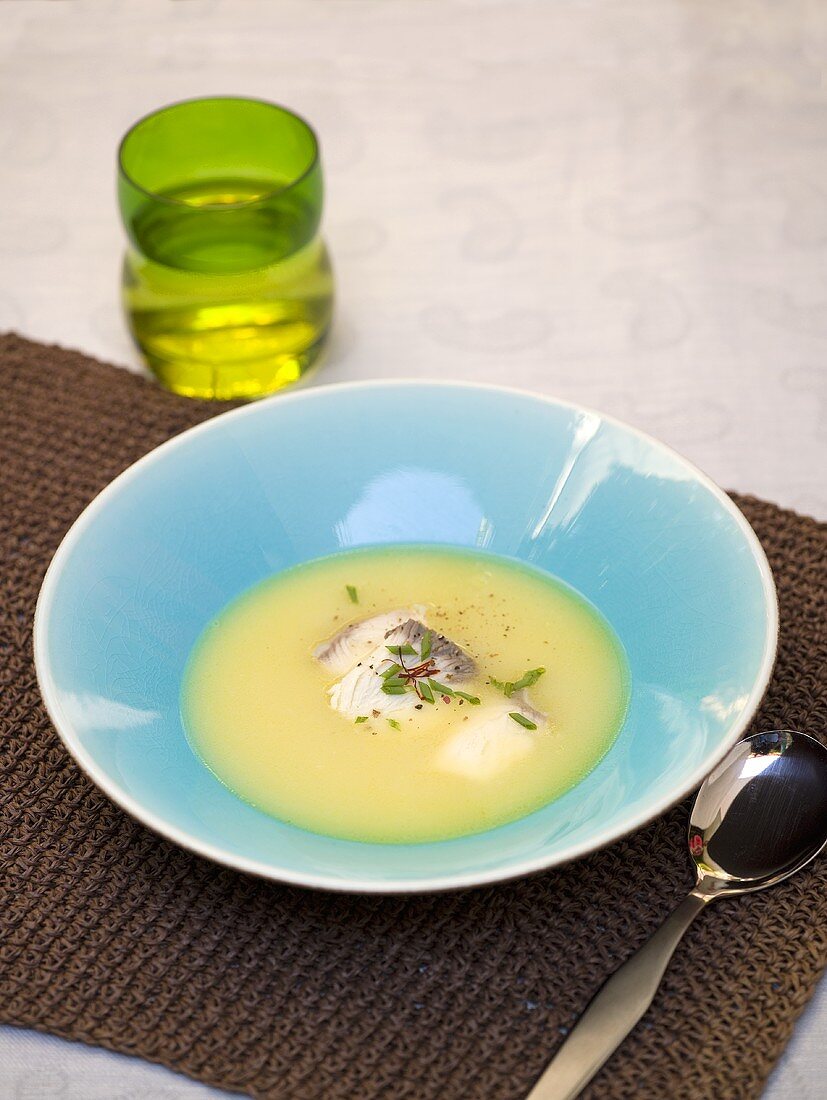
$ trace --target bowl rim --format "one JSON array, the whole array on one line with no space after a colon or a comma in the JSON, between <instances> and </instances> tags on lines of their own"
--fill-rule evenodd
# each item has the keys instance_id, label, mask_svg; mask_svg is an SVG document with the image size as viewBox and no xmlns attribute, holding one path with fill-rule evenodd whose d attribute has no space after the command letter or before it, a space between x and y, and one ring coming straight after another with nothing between
<instances>
[{"instance_id":1,"label":"bowl rim","mask_svg":"<svg viewBox=\"0 0 827 1100\"><path fill-rule=\"evenodd\" d=\"M779 623L777 592L766 554L749 522L731 498L701 469L669 445L622 420L585 405L513 386L446 379L401 378L359 380L301 387L287 394L277 394L218 414L171 437L143 455L109 482L85 507L65 533L46 570L36 604L33 627L34 662L38 686L48 715L67 751L97 787L131 817L178 846L221 865L272 881L335 892L373 894L420 894L475 887L522 878L583 857L621 839L661 816L695 790L747 729L767 689L776 658ZM61 709L49 661L47 641L49 617L61 576L72 550L105 505L147 467L165 457L196 434L209 432L229 418L238 420L287 403L299 402L344 390L384 390L402 388L455 388L507 394L590 415L621 429L672 457L717 500L741 531L758 569L764 600L765 624L762 654L758 672L742 712L719 742L690 774L654 803L612 828L603 827L593 839L562 845L556 851L481 871L443 873L424 879L343 877L330 872L298 871L232 853L164 820L119 786L100 768Z\"/></svg>"}]
</instances>

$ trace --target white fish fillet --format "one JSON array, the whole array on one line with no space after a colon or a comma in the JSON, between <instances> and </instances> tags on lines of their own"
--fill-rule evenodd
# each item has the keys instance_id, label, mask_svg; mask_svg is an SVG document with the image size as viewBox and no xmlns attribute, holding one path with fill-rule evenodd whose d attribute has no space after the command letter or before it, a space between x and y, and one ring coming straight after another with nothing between
<instances>
[{"instance_id":1,"label":"white fish fillet","mask_svg":"<svg viewBox=\"0 0 827 1100\"><path fill-rule=\"evenodd\" d=\"M501 702L485 704L475 709L481 713L469 715L469 721L459 723L456 730L441 747L436 756L435 763L438 769L467 778L485 781L493 778L530 753L534 745L536 733L523 728L509 716L511 712L521 713L540 728L545 724L545 717L530 705L520 692Z\"/></svg>"},{"instance_id":2,"label":"white fish fillet","mask_svg":"<svg viewBox=\"0 0 827 1100\"><path fill-rule=\"evenodd\" d=\"M396 645L412 645L419 653L424 633L429 629L421 621L411 618L390 628L379 645L363 656L329 691L332 708L349 717L370 716L377 710L382 717L415 708L421 702L413 690L400 695L389 695L382 690L384 682L380 674L395 661L386 647ZM475 675L476 667L469 655L443 635L431 630L431 657L438 681L450 686L468 681ZM408 667L413 667L420 661L415 654L400 658Z\"/></svg>"},{"instance_id":3,"label":"white fish fillet","mask_svg":"<svg viewBox=\"0 0 827 1100\"><path fill-rule=\"evenodd\" d=\"M397 609L353 623L344 628L329 640L318 645L313 652L313 656L324 665L335 675L343 675L381 643L387 632L410 619L423 619L425 609L418 605L410 608Z\"/></svg>"},{"instance_id":4,"label":"white fish fillet","mask_svg":"<svg viewBox=\"0 0 827 1100\"><path fill-rule=\"evenodd\" d=\"M365 664L354 668L329 689L330 701L332 707L347 717L355 718L360 716L375 717L374 710L382 717L390 717L399 712L412 710L420 701L414 693L409 691L404 694L389 695L382 691L382 678ZM377 668L387 667L388 662L377 666Z\"/></svg>"},{"instance_id":5,"label":"white fish fillet","mask_svg":"<svg viewBox=\"0 0 827 1100\"><path fill-rule=\"evenodd\" d=\"M316 658L340 678L329 690L331 706L346 717L389 718L423 705L414 690L399 694L384 693L382 673L396 662L412 669L419 661L423 636L429 629L423 621L423 608L415 607L410 609L398 609L351 624L314 651ZM534 745L534 732L522 727L509 716L512 711L521 714L540 728L546 724L546 717L531 705L524 690L508 698L464 709L450 736L437 753L435 764L438 769L471 779L484 781L492 778L529 753ZM476 664L468 654L444 635L431 630L431 650L429 656L435 668L437 681L452 687L469 684L477 674ZM386 647L411 645L417 653L403 656L397 662Z\"/></svg>"},{"instance_id":6,"label":"white fish fillet","mask_svg":"<svg viewBox=\"0 0 827 1100\"><path fill-rule=\"evenodd\" d=\"M476 667L474 660L458 646L444 635L431 629L431 646L430 657L438 670L438 680L447 684L467 682L475 675ZM420 652L423 637L428 628L423 622L412 618L386 633L384 645L410 645ZM403 658L406 664L416 663L417 658L414 656Z\"/></svg>"}]
</instances>

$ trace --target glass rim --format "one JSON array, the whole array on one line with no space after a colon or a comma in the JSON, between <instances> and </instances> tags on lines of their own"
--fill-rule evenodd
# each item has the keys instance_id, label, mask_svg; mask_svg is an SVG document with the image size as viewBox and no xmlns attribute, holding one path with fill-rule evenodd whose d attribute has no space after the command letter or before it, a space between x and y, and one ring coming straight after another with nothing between
<instances>
[{"instance_id":1,"label":"glass rim","mask_svg":"<svg viewBox=\"0 0 827 1100\"><path fill-rule=\"evenodd\" d=\"M190 97L172 102L151 110L131 124L120 140L117 151L118 172L126 182L154 202L195 211L231 211L261 204L287 192L305 180L319 164L320 154L318 137L314 129L306 119L293 110L275 102L258 97L230 95ZM124 160L125 147L128 140L139 127L149 120L186 105L197 103L228 102L259 104L297 120L304 128L312 141L312 153L307 167L287 183L273 188L255 198L227 203L212 203L195 206L183 200L164 195L140 184L127 169Z\"/></svg>"}]
</instances>

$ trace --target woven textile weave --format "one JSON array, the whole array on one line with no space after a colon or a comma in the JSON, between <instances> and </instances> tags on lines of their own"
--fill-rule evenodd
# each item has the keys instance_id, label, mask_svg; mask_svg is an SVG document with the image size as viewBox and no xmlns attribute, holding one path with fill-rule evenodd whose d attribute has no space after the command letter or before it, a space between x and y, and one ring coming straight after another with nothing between
<instances>
[{"instance_id":1,"label":"woven textile weave","mask_svg":"<svg viewBox=\"0 0 827 1100\"><path fill-rule=\"evenodd\" d=\"M42 708L32 663L31 622L40 580L61 537L84 505L117 473L159 442L222 409L169 395L146 381L71 352L5 335L0 340L0 1020L142 1056L228 1090L285 1100L521 1100L602 980L652 932L692 884L685 844L686 805L590 858L517 883L454 894L405 898L353 897L310 892L244 877L178 849L131 820L93 787L66 753ZM772 891L712 905L689 930L645 1019L583 1095L593 1100L737 1100L757 1096L827 961L827 858ZM827 733L827 535L825 526L755 499L736 497L767 551L778 584L782 640L775 676L753 729L798 728L824 738Z\"/></svg>"}]
</instances>

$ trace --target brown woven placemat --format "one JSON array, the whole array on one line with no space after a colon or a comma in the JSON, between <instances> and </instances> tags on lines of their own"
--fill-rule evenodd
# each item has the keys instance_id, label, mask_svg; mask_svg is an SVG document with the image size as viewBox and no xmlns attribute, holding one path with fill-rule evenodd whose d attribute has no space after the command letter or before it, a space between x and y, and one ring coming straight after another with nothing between
<instances>
[{"instance_id":1,"label":"brown woven placemat","mask_svg":"<svg viewBox=\"0 0 827 1100\"><path fill-rule=\"evenodd\" d=\"M286 1100L520 1100L602 980L652 932L691 884L685 845L686 805L591 858L520 882L458 894L403 898L349 897L283 887L224 870L173 846L135 823L94 788L64 751L41 705L31 659L31 619L42 574L63 533L90 498L123 468L161 440L216 413L220 407L176 398L135 377L66 350L0 336L0 874L0 1020L142 1056L226 1089ZM827 960L827 858L772 891L716 904L693 925L670 967L652 1009L584 1095L595 1100L732 1100L758 1096ZM778 582L783 630L775 677L754 728L792 727L827 734L826 532L823 525L754 499L737 498L766 548Z\"/></svg>"}]
</instances>

